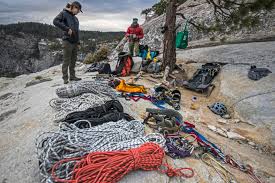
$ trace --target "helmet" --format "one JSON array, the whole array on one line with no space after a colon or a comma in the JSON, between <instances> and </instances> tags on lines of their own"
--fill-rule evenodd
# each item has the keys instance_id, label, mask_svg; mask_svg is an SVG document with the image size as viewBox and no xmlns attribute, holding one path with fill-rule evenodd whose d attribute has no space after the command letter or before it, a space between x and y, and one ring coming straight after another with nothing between
<instances>
[{"instance_id":1,"label":"helmet","mask_svg":"<svg viewBox=\"0 0 275 183\"><path fill-rule=\"evenodd\" d=\"M226 106L222 103L217 102L210 106L208 106L210 110L214 113L218 115L223 116L227 114L228 114Z\"/></svg>"}]
</instances>

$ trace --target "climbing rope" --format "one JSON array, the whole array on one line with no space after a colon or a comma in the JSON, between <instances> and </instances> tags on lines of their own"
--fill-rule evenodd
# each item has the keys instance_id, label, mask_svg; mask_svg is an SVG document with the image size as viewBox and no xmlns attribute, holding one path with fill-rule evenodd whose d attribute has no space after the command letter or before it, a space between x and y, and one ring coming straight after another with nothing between
<instances>
[{"instance_id":1,"label":"climbing rope","mask_svg":"<svg viewBox=\"0 0 275 183\"><path fill-rule=\"evenodd\" d=\"M74 123L80 120L85 122L79 122L77 123L77 127L82 128L87 128L92 127L89 125L95 126L100 125L104 123L112 121L113 122L115 122L124 119L128 121L131 121L135 119L131 117L131 116L125 113L123 113L124 111L123 107L119 101L117 100L112 100L108 101L104 104L100 106L86 109L88 110L83 111L79 111L73 112L67 115L63 121L67 123ZM91 123L89 124L84 121L88 121Z\"/></svg>"},{"instance_id":2,"label":"climbing rope","mask_svg":"<svg viewBox=\"0 0 275 183\"><path fill-rule=\"evenodd\" d=\"M175 176L189 178L194 176L194 171L190 168L184 168L174 169L167 165L163 165L163 166L167 168L166 170L161 169L161 167L163 163L163 159L165 154L163 149L158 145L154 143L146 143L142 145L142 146L125 151L103 152L94 152L89 154L82 157L67 159L62 160L55 164L52 170L52 175L55 181L59 182L76 183L84 183L88 182L93 183L115 183L122 179L125 175L134 170L142 169L148 171L157 170L163 173L166 173L170 178ZM71 161L74 165L74 169L72 173L72 178L68 180L69 179L60 178L56 173L57 168L62 167L64 163L66 164ZM186 170L190 172L190 174L186 174L182 171Z\"/></svg>"},{"instance_id":3,"label":"climbing rope","mask_svg":"<svg viewBox=\"0 0 275 183\"><path fill-rule=\"evenodd\" d=\"M112 122L90 128L80 129L74 124L61 123L59 131L55 132L49 132L41 134L37 139L36 144L40 168L40 172L43 178L42 182L46 181L49 182L53 182L49 173L56 162L62 159L67 158L81 157L90 152L103 151L107 151L124 150L137 147L147 142L154 142L164 146L165 140L163 136L159 134L150 134L144 137L144 127L140 121L133 121L129 122L124 120L117 122ZM71 163L67 163L55 173L60 177L65 178L70 177L72 169Z\"/></svg>"},{"instance_id":4,"label":"climbing rope","mask_svg":"<svg viewBox=\"0 0 275 183\"><path fill-rule=\"evenodd\" d=\"M92 81L85 81L73 83L64 87L58 88L56 89L56 93L58 97L63 98L69 98L78 96L85 93L91 93L95 94L99 96L108 96L112 98L115 98L115 91L109 86L108 85L108 80L104 81L100 80L94 81L96 80Z\"/></svg>"},{"instance_id":5,"label":"climbing rope","mask_svg":"<svg viewBox=\"0 0 275 183\"><path fill-rule=\"evenodd\" d=\"M79 96L71 98L58 98L52 99L49 103L50 106L54 109L58 111L56 115L55 114L55 119L56 121L60 121L64 119L66 116L67 115L72 112L81 111L87 110L89 108L102 105L107 101L111 100L111 98L107 96L103 95L104 96L91 93L86 93Z\"/></svg>"}]
</instances>

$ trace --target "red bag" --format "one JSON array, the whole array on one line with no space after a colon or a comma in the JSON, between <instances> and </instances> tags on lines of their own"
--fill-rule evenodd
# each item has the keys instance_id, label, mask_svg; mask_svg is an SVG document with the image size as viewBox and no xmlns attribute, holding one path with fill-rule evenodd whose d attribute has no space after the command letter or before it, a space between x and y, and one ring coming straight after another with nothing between
<instances>
[{"instance_id":1,"label":"red bag","mask_svg":"<svg viewBox=\"0 0 275 183\"><path fill-rule=\"evenodd\" d=\"M120 54L119 52L119 57L116 67L115 75L124 77L129 75L134 64L132 57L126 53L125 52L121 52Z\"/></svg>"}]
</instances>

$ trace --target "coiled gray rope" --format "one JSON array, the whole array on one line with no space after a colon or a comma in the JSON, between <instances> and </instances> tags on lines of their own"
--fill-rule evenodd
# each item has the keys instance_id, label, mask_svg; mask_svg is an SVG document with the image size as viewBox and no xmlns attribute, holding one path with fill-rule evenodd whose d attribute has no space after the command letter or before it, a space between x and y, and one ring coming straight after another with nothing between
<instances>
[{"instance_id":1,"label":"coiled gray rope","mask_svg":"<svg viewBox=\"0 0 275 183\"><path fill-rule=\"evenodd\" d=\"M112 98L115 98L116 95L114 90L109 86L107 81L98 80L94 80L92 81L86 81L76 82L68 85L64 87L58 88L56 89L56 93L58 97L63 98L70 98L75 97L81 95L85 93L91 93L96 94L99 96L108 96Z\"/></svg>"},{"instance_id":2,"label":"coiled gray rope","mask_svg":"<svg viewBox=\"0 0 275 183\"><path fill-rule=\"evenodd\" d=\"M62 121L68 113L74 112L77 111L83 111L89 108L98 106L102 105L107 101L111 100L111 98L107 96L100 96L96 94L90 93L86 93L79 96L72 98L56 98L51 100L49 104L50 104L51 107L58 111L56 115L55 116L55 121Z\"/></svg>"},{"instance_id":3,"label":"coiled gray rope","mask_svg":"<svg viewBox=\"0 0 275 183\"><path fill-rule=\"evenodd\" d=\"M58 132L49 132L41 134L37 139L36 144L39 162L40 162L40 172L43 178L41 182L53 182L51 178L50 171L53 165L58 161L65 158L77 157L82 156L90 152L101 151L107 151L124 150L137 147L147 142L154 142L164 146L165 140L163 136L159 134L150 134L144 137L144 127L140 121L133 121L129 122L124 120L117 122L104 123L103 125L85 129L79 129L73 124L62 123ZM68 163L65 164L56 172L59 177L67 179L70 178L72 168L72 164Z\"/></svg>"}]
</instances>

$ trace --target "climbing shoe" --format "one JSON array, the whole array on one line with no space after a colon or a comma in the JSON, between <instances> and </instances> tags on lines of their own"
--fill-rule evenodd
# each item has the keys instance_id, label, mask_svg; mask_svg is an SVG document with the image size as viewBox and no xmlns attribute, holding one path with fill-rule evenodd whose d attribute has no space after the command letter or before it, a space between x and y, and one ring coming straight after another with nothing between
<instances>
[{"instance_id":1,"label":"climbing shoe","mask_svg":"<svg viewBox=\"0 0 275 183\"><path fill-rule=\"evenodd\" d=\"M79 81L83 79L76 77L72 77L74 78L70 78L70 81Z\"/></svg>"}]
</instances>

